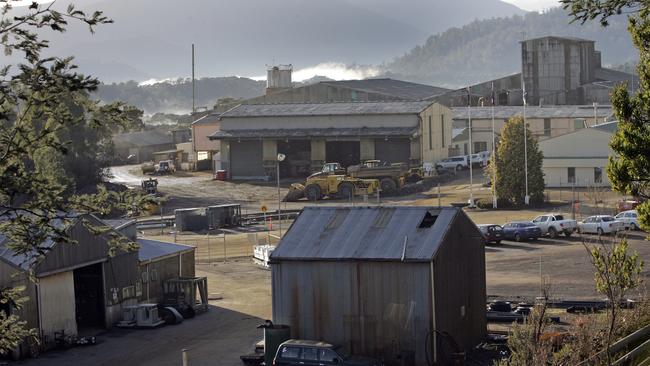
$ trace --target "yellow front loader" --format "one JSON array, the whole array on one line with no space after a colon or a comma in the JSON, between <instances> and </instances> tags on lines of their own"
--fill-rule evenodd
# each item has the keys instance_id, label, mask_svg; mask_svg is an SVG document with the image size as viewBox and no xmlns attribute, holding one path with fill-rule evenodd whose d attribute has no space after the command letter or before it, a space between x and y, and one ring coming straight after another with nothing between
<instances>
[{"instance_id":1,"label":"yellow front loader","mask_svg":"<svg viewBox=\"0 0 650 366\"><path fill-rule=\"evenodd\" d=\"M311 201L316 201L326 197L335 197L347 199L351 199L353 196L366 194L369 195L376 193L379 188L379 180L375 179L362 179L349 177L345 175L314 175L307 178L305 184L292 184L290 189L284 200L287 201L296 201L304 197Z\"/></svg>"}]
</instances>

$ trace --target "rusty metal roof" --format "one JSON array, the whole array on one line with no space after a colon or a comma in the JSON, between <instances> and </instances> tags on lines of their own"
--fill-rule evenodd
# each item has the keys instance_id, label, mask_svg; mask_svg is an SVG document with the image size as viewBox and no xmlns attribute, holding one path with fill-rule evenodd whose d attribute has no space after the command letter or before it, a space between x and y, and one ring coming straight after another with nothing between
<instances>
[{"instance_id":1,"label":"rusty metal roof","mask_svg":"<svg viewBox=\"0 0 650 366\"><path fill-rule=\"evenodd\" d=\"M350 207L333 207L309 206L304 208L272 254L272 261L293 260L315 261L332 260L395 261L428 262L432 260L443 242L450 227L459 215L464 215L461 209L452 207L400 206ZM421 227L425 217L434 223L429 227Z\"/></svg>"},{"instance_id":2,"label":"rusty metal roof","mask_svg":"<svg viewBox=\"0 0 650 366\"><path fill-rule=\"evenodd\" d=\"M391 101L389 102L344 102L322 103L297 103L275 104L243 104L235 107L221 114L220 119L232 118L251 117L275 117L298 116L321 116L344 115L370 115L393 114L418 114L434 102L428 101Z\"/></svg>"}]
</instances>

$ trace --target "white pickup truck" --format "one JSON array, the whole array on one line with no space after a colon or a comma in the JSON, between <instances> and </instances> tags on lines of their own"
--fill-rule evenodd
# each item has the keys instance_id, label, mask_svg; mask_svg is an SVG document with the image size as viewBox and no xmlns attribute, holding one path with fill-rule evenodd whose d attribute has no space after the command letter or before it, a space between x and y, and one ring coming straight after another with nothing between
<instances>
[{"instance_id":1,"label":"white pickup truck","mask_svg":"<svg viewBox=\"0 0 650 366\"><path fill-rule=\"evenodd\" d=\"M577 222L574 220L564 219L563 215L555 214L548 214L544 215L540 215L531 221L542 230L542 235L547 235L551 238L556 238L562 232L566 237L570 237L573 232L577 229Z\"/></svg>"}]
</instances>

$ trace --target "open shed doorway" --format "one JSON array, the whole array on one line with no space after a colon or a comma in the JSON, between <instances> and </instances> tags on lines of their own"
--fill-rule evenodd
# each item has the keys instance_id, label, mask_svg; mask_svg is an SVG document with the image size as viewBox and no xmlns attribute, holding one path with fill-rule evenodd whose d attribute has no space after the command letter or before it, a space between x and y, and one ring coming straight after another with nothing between
<instances>
[{"instance_id":1,"label":"open shed doorway","mask_svg":"<svg viewBox=\"0 0 650 366\"><path fill-rule=\"evenodd\" d=\"M282 178L291 177L305 177L311 174L311 141L307 140L286 140L284 141L278 141L277 149L278 153L283 153L286 157L284 161L280 162L280 174Z\"/></svg>"},{"instance_id":2,"label":"open shed doorway","mask_svg":"<svg viewBox=\"0 0 650 366\"><path fill-rule=\"evenodd\" d=\"M88 266L79 268L73 271L74 281L75 303L75 311L78 333L83 334L94 329L101 328L105 328L105 321L103 279L102 262Z\"/></svg>"},{"instance_id":3,"label":"open shed doorway","mask_svg":"<svg viewBox=\"0 0 650 366\"><path fill-rule=\"evenodd\" d=\"M339 162L343 167L348 167L352 165L360 164L360 141L326 141L326 161L329 163Z\"/></svg>"}]
</instances>

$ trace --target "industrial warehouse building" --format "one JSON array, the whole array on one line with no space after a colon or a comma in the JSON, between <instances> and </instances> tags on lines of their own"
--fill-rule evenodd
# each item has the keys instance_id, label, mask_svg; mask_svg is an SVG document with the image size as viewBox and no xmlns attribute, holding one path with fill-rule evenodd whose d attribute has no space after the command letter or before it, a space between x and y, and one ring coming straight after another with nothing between
<instances>
[{"instance_id":1,"label":"industrial warehouse building","mask_svg":"<svg viewBox=\"0 0 650 366\"><path fill-rule=\"evenodd\" d=\"M92 215L82 215L73 219L66 230L75 244L59 243L50 240L40 245L45 251L38 260L17 254L6 246L7 238L0 234L0 287L25 287L24 295L30 298L19 310L6 305L1 309L15 314L27 322L27 327L37 329L38 335L45 346L51 346L55 341L55 332L67 336L92 333L96 330L110 328L118 321L122 319L124 307L150 301L160 301L164 281L185 276L194 277L194 248L183 245L153 241L139 240L140 249L136 251L117 250L113 256L109 255L110 240L115 239L136 241L136 226L134 220L101 220ZM87 225L102 228L100 235L89 229ZM35 281L28 279L30 269L34 271ZM16 351L23 354L27 352L25 348Z\"/></svg>"},{"instance_id":2,"label":"industrial warehouse building","mask_svg":"<svg viewBox=\"0 0 650 366\"><path fill-rule=\"evenodd\" d=\"M576 130L601 124L613 116L612 106L575 105L577 106L526 106L526 121L530 130L540 141L549 138L562 135ZM472 124L472 152L492 151L492 120L493 112L492 107L463 107L452 107L454 129L460 132L453 138L452 145L457 150L457 154L469 155L469 140L468 117L471 116ZM519 106L494 106L494 122L495 140L497 144L507 119L518 116L523 116L523 108Z\"/></svg>"},{"instance_id":3,"label":"industrial warehouse building","mask_svg":"<svg viewBox=\"0 0 650 366\"><path fill-rule=\"evenodd\" d=\"M229 177L235 179L262 179L275 176L277 153L284 153L287 158L280 165L280 172L283 177L300 177L320 169L325 162L338 162L345 166L353 165L369 159L377 159L393 163L420 164L424 162L434 162L447 157L451 139L451 111L443 105L427 101L402 101L398 102L355 102L240 105L220 115L220 129L209 137L221 142L221 167L228 171Z\"/></svg>"},{"instance_id":4,"label":"industrial warehouse building","mask_svg":"<svg viewBox=\"0 0 650 366\"><path fill-rule=\"evenodd\" d=\"M437 364L451 364L452 343L457 343L461 350L470 350L486 337L486 295L484 246L481 234L464 212L457 208L410 207L305 207L271 256L273 322L290 325L292 338L321 340L346 347L352 354L380 357L388 364L427 365L427 360L435 360Z\"/></svg>"},{"instance_id":5,"label":"industrial warehouse building","mask_svg":"<svg viewBox=\"0 0 650 366\"><path fill-rule=\"evenodd\" d=\"M147 130L120 134L113 136L112 140L114 145L115 155L118 160L124 161L131 156L133 156L129 161L139 163L153 160L153 153L156 152L175 149L175 145L173 136L165 131L157 130Z\"/></svg>"},{"instance_id":6,"label":"industrial warehouse building","mask_svg":"<svg viewBox=\"0 0 650 366\"><path fill-rule=\"evenodd\" d=\"M609 122L545 140L539 142L539 148L544 157L543 164L545 187L602 187L610 185L605 167L607 166L609 156L614 154L609 145L612 136L616 129L617 122Z\"/></svg>"},{"instance_id":7,"label":"industrial warehouse building","mask_svg":"<svg viewBox=\"0 0 650 366\"><path fill-rule=\"evenodd\" d=\"M31 299L17 313L22 319L27 321L27 327L39 329L46 344L54 341L56 332L64 331L66 335L75 335L81 330L92 328L107 328L122 318L122 310L124 306L136 304L139 279L137 259L138 253L119 251L113 256L109 256L109 240L118 232L110 231L97 236L85 226L106 227L105 223L91 215L83 215L73 220L68 229L69 235L77 244L56 243L50 240L40 245L46 250L41 259L35 262L24 256L17 255L2 243L6 238L0 235L0 286L26 286L25 295ZM37 281L28 281L27 271L32 268ZM12 276L18 272L17 278Z\"/></svg>"}]
</instances>

